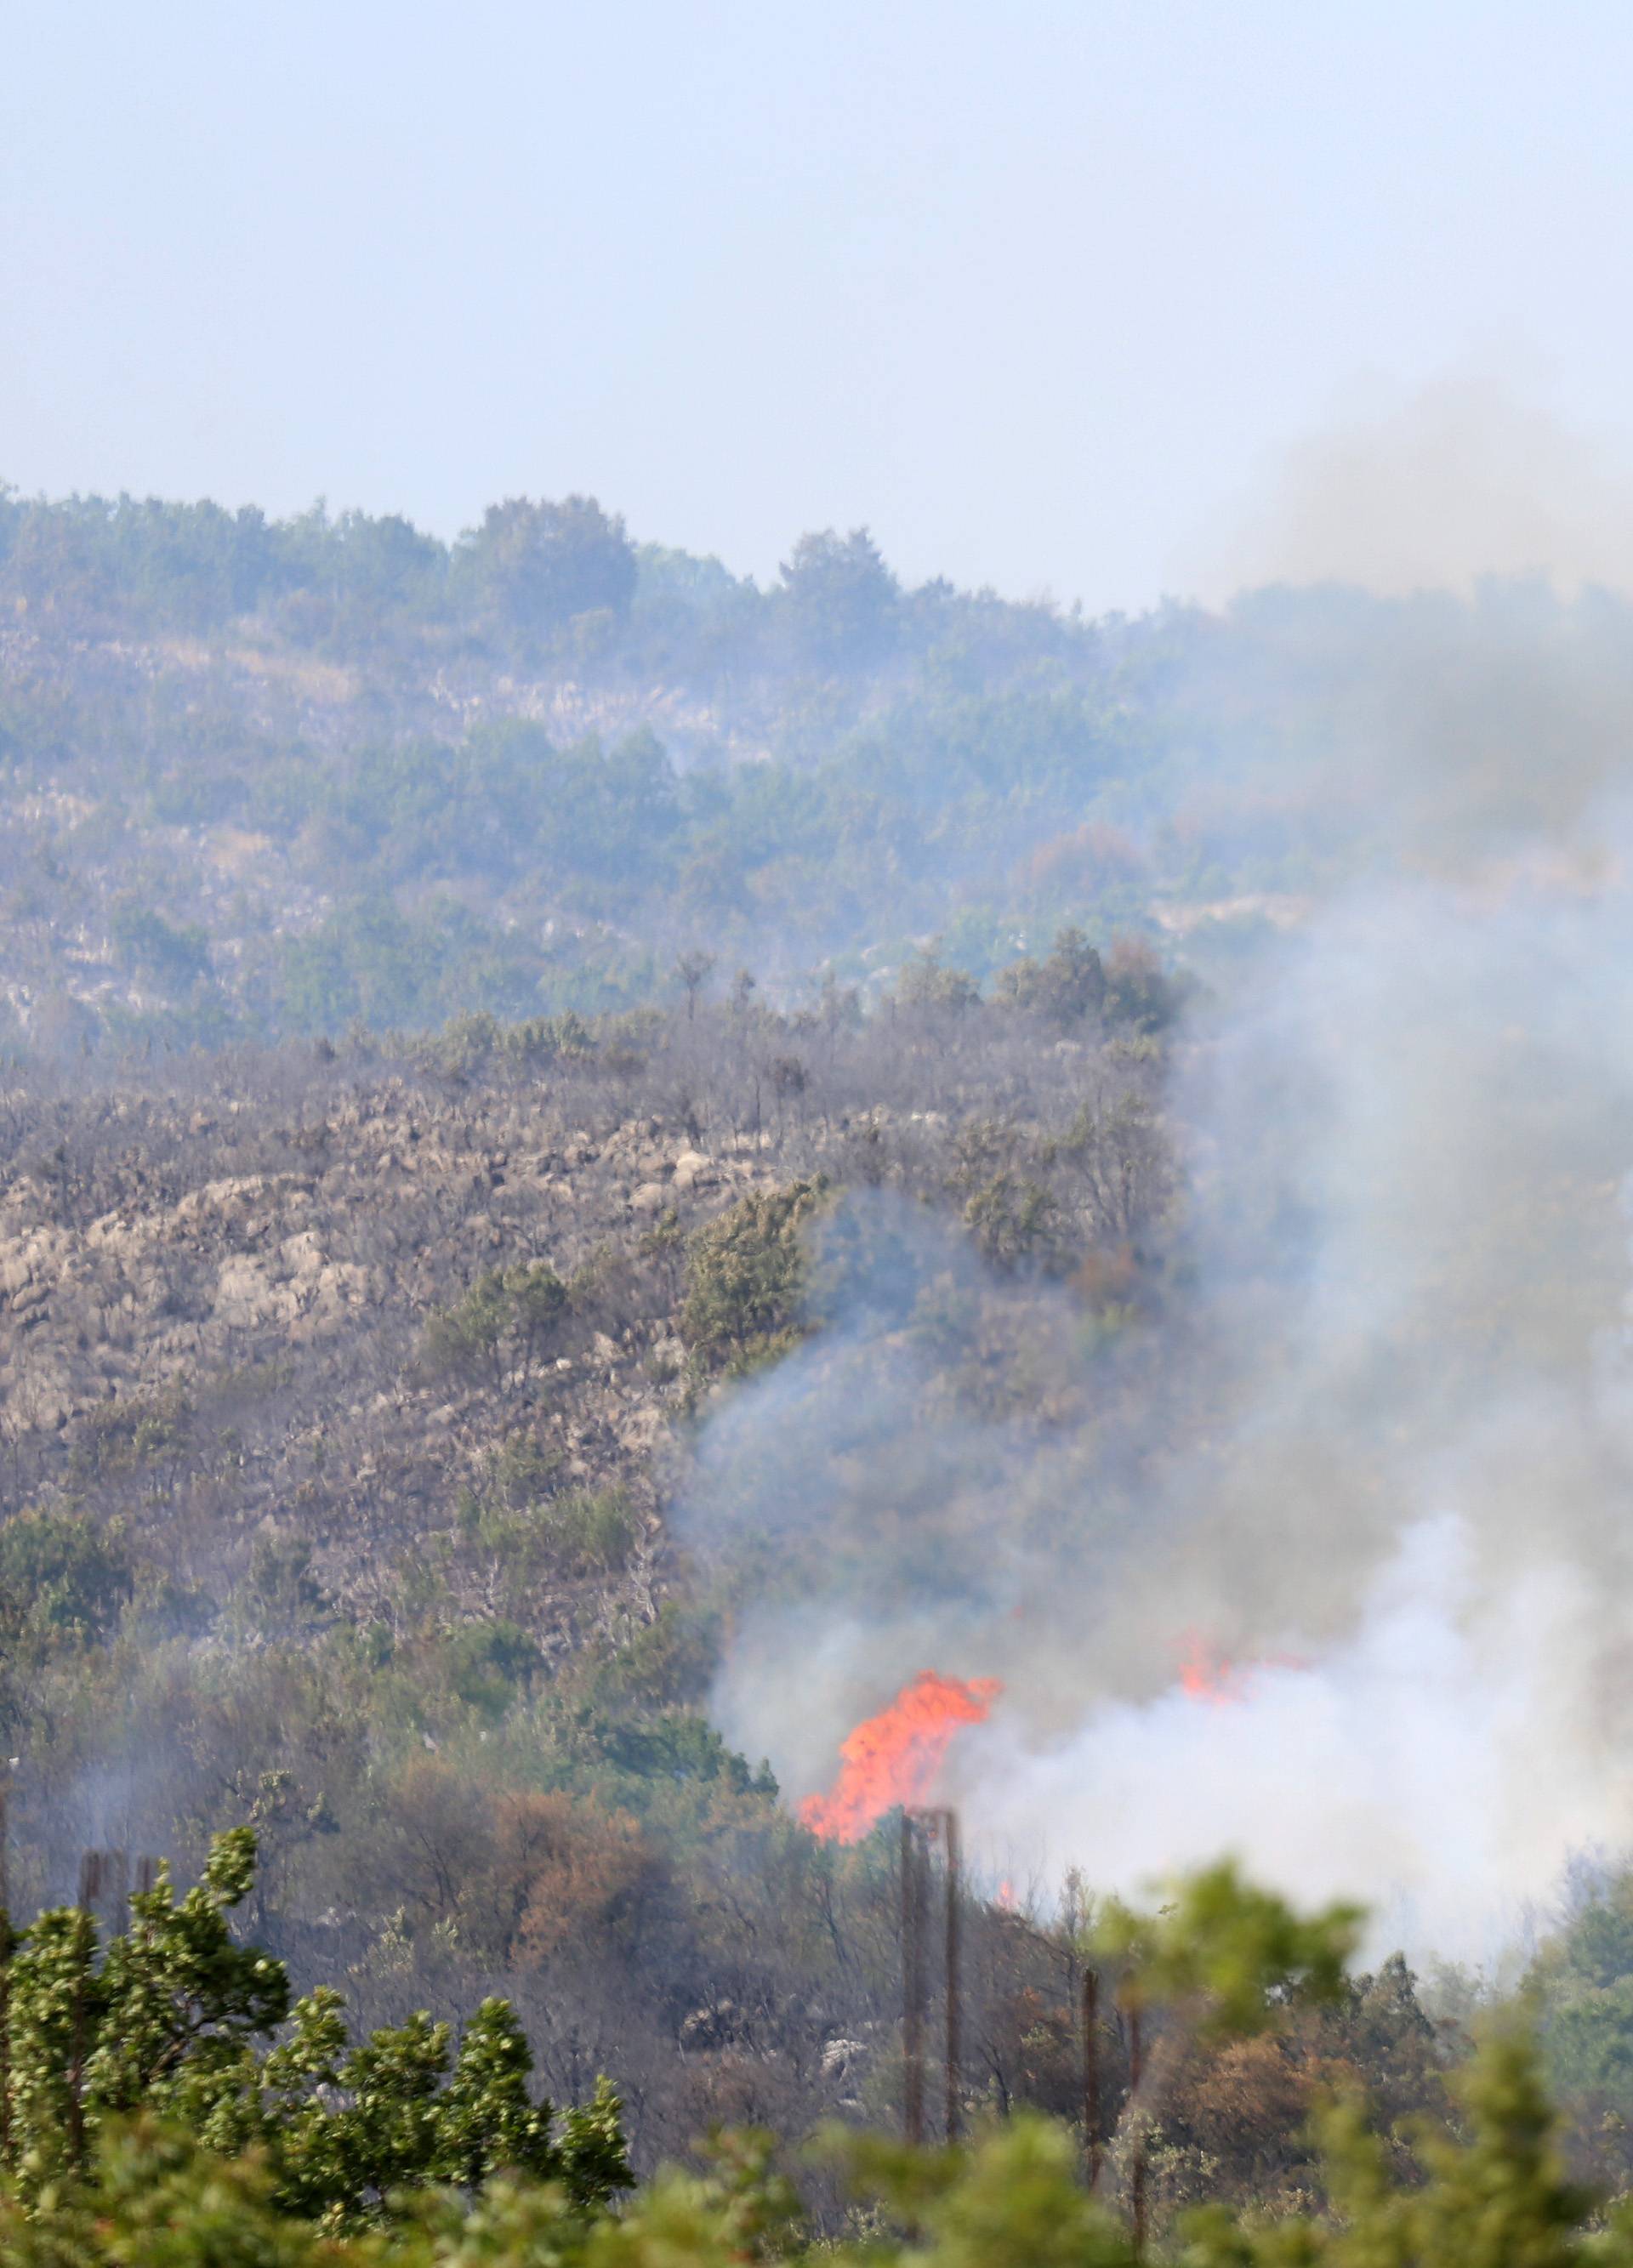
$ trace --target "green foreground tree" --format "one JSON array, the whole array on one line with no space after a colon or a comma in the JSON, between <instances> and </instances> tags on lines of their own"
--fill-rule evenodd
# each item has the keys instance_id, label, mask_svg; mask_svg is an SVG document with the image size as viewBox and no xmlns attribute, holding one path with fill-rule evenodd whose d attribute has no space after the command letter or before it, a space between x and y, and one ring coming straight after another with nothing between
<instances>
[{"instance_id":1,"label":"green foreground tree","mask_svg":"<svg viewBox=\"0 0 1633 2268\"><path fill-rule=\"evenodd\" d=\"M254 1834L242 1828L217 1840L202 1883L179 1898L166 1879L131 1900L131 1926L100 1949L89 1916L59 1909L6 1942L0 2262L33 2268L720 2268L756 2261L824 2261L826 2268L1134 2268L1152 2251L1186 2268L1633 2268L1633 2211L1607 2208L1566 2176L1533 2036L1516 2021L1495 2029L1455 2085L1454 2117L1436 2132L1380 2134L1359 2100L1334 2099L1321 2114L1322 2183L1305 2208L1275 2218L1212 2205L1181 2215L1154 2248L1128 2205L1127 2165L1086 2184L1078 2134L1032 2114L984 2126L970 2146L924 2152L853 2132L819 2138L818 2152L848 2180L862 2217L840 2241L809 2233L773 2137L756 2132L716 2137L700 2169L668 2169L618 2213L609 2209L630 2181L616 2099L603 2082L593 2103L560 2121L530 2096L528 2046L505 2003L484 2002L454 2052L448 2029L422 2014L351 2043L337 1993L321 1990L292 2005L282 1965L232 1939L226 1918L254 1881ZM1103 1963L1124 2011L1189 2038L1259 2034L1340 1990L1358 1917L1341 1905L1304 1918L1222 1867L1192 1879L1155 1918L1109 1906L1083 1947Z\"/></svg>"},{"instance_id":2,"label":"green foreground tree","mask_svg":"<svg viewBox=\"0 0 1633 2268\"><path fill-rule=\"evenodd\" d=\"M294 2001L284 1964L233 1938L228 1918L253 1889L257 1854L254 1830L242 1826L215 1838L201 1882L179 1897L164 1868L154 1887L131 1896L129 1926L102 1945L92 1915L77 1907L46 1911L20 1935L4 1925L4 2004L0 2004L0 2166L19 2213L50 2206L98 2179L103 2136L138 2111L225 2159L253 2154L262 2171L255 2194L270 2210L339 2229L381 2218L401 2195L432 2183L471 2191L500 2171L557 2185L574 2212L594 2211L631 2183L618 2100L604 2080L590 2102L561 2117L530 2095L531 2051L508 2002L484 1999L455 2045L450 2027L423 2012L353 2043L339 1992L326 1986Z\"/></svg>"}]
</instances>

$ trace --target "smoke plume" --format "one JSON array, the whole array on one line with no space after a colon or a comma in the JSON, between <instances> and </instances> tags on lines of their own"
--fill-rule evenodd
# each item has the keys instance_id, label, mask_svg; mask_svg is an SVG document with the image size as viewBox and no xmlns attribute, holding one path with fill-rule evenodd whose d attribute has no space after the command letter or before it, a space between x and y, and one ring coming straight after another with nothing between
<instances>
[{"instance_id":1,"label":"smoke plume","mask_svg":"<svg viewBox=\"0 0 1633 2268\"><path fill-rule=\"evenodd\" d=\"M705 1428L688 1519L693 1537L737 1570L738 1607L715 1710L731 1739L771 1760L796 1799L826 1785L840 1738L919 1668L1003 1680L1004 1699L955 1743L942 1784L974 1835L1022 1864L1122 1888L1229 1849L1290 1891L1369 1896L1383 1935L1421 1953L1488 1957L1582 1846L1633 1840L1633 896L1627 888L1633 639L1615 601L1496 590L1357 612L1334 598L1261 602L1252 669L1192 690L1220 730L1209 792L1245 810L1311 813L1312 916L1264 948L1176 1046L1169 1103L1188 1168L1159 1315L1106 1342L1061 1291L984 1270L962 1236L882 1194L852 1195L825 1234L819 1329L790 1359L723 1401ZM1219 1695L1187 1693L1181 1671L1198 1643L1239 1666Z\"/></svg>"},{"instance_id":2,"label":"smoke plume","mask_svg":"<svg viewBox=\"0 0 1633 2268\"><path fill-rule=\"evenodd\" d=\"M1337 429L1313 435L1290 448L1222 543L1204 548L1197 579L1216 600L1249 585L1344 583L1391 597L1428 590L1468 592L1483 578L1543 576L1568 593L1587 585L1633 593L1633 471L1612 460L1605 445L1567 424L1507 377L1474 368L1451 372L1404 395L1378 398Z\"/></svg>"}]
</instances>

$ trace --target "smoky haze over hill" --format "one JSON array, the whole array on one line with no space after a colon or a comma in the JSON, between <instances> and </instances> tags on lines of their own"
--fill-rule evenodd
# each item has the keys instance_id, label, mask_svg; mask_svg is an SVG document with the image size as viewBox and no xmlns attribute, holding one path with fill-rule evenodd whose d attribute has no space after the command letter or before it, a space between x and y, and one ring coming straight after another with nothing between
<instances>
[{"instance_id":1,"label":"smoky haze over hill","mask_svg":"<svg viewBox=\"0 0 1633 2268\"><path fill-rule=\"evenodd\" d=\"M903 587L864 532L801 538L771 590L631 534L592 500L498 504L451 548L394 519L315 511L292 521L127 498L33 501L0 495L0 876L9 915L0 976L11 1043L55 1057L433 1026L453 1013L590 1012L673 997L676 956L707 951L722 982L743 967L785 1000L810 998L825 967L874 997L926 945L980 983L1072 922L1097 943L1140 933L1216 978L1260 940L1387 856L1438 858L1462 825L1547 827L1549 799L1589 796L1616 762L1628 610L1600 590L1563 602L1536 581L1485 586L1473 598L1372 598L1356 589L1267 592L1213 616L1190 608L1097 622L935 584Z\"/></svg>"}]
</instances>

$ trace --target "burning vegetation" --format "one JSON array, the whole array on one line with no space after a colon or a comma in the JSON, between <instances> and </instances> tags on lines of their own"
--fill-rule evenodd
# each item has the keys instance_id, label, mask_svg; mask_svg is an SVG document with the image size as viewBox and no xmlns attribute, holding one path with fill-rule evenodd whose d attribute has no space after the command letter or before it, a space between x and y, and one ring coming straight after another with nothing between
<instances>
[{"instance_id":1,"label":"burning vegetation","mask_svg":"<svg viewBox=\"0 0 1633 2268\"><path fill-rule=\"evenodd\" d=\"M821 1838L848 1845L860 1842L890 1809L923 1803L932 1793L950 1746L962 1726L985 1721L1002 1685L994 1678L964 1681L924 1669L904 1687L887 1708L859 1724L840 1744L840 1774L828 1794L809 1796L800 1808L801 1821Z\"/></svg>"}]
</instances>

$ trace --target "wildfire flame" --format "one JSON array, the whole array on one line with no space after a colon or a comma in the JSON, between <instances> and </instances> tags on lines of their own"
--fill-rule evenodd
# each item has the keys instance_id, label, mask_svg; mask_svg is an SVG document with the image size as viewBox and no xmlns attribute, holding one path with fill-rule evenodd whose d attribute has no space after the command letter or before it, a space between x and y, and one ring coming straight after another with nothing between
<instances>
[{"instance_id":1,"label":"wildfire flame","mask_svg":"<svg viewBox=\"0 0 1633 2268\"><path fill-rule=\"evenodd\" d=\"M1179 1686L1189 1697L1218 1708L1242 1702L1252 1690L1255 1670L1265 1668L1303 1669L1309 1665L1298 1657L1284 1653L1260 1656L1245 1662L1237 1662L1215 1644L1193 1631L1185 1635L1179 1675Z\"/></svg>"},{"instance_id":2,"label":"wildfire flame","mask_svg":"<svg viewBox=\"0 0 1633 2268\"><path fill-rule=\"evenodd\" d=\"M1179 1682L1182 1690L1190 1697L1214 1706L1224 1706L1242 1700L1248 1685L1248 1675L1217 1646L1196 1632L1186 1634L1179 1669Z\"/></svg>"},{"instance_id":3,"label":"wildfire flame","mask_svg":"<svg viewBox=\"0 0 1633 2268\"><path fill-rule=\"evenodd\" d=\"M890 1808L921 1802L930 1794L950 1744L962 1725L984 1721L1002 1685L996 1679L960 1680L927 1670L920 1672L883 1711L859 1724L840 1744L840 1773L828 1794L809 1796L800 1807L800 1820L819 1837L845 1844L856 1844Z\"/></svg>"}]
</instances>

